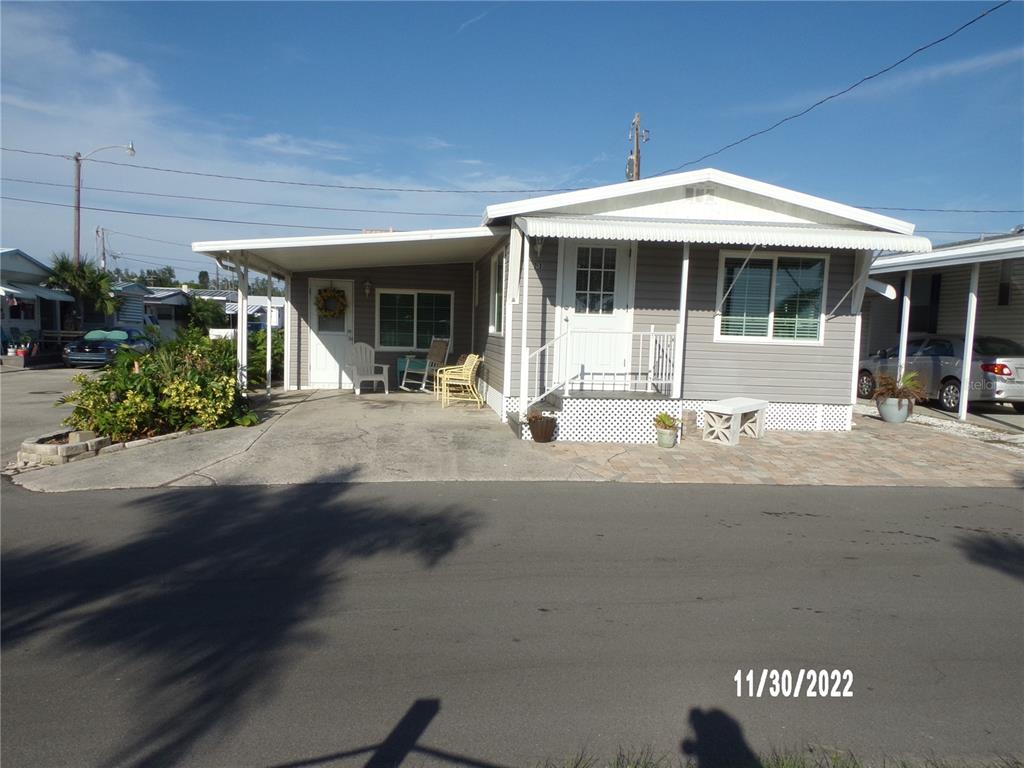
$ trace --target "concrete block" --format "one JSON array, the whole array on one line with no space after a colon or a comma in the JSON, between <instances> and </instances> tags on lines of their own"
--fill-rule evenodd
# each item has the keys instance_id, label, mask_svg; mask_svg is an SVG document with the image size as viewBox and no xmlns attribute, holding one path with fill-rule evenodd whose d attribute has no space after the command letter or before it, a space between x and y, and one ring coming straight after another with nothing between
<instances>
[{"instance_id":1,"label":"concrete block","mask_svg":"<svg viewBox=\"0 0 1024 768\"><path fill-rule=\"evenodd\" d=\"M57 446L58 450L57 451L58 456L70 457L79 455L88 451L88 447L87 443L78 443L76 444L68 443Z\"/></svg>"},{"instance_id":2,"label":"concrete block","mask_svg":"<svg viewBox=\"0 0 1024 768\"><path fill-rule=\"evenodd\" d=\"M118 443L114 443L102 448L98 449L98 452L103 454L116 452L124 450L126 446L122 441Z\"/></svg>"},{"instance_id":3,"label":"concrete block","mask_svg":"<svg viewBox=\"0 0 1024 768\"><path fill-rule=\"evenodd\" d=\"M154 441L149 438L136 439L138 440L129 441L124 444L126 448L132 448L148 444Z\"/></svg>"},{"instance_id":4,"label":"concrete block","mask_svg":"<svg viewBox=\"0 0 1024 768\"><path fill-rule=\"evenodd\" d=\"M30 440L22 443L21 450L27 453L33 453L39 455L58 455L58 450L61 446L58 444L44 444Z\"/></svg>"},{"instance_id":5,"label":"concrete block","mask_svg":"<svg viewBox=\"0 0 1024 768\"><path fill-rule=\"evenodd\" d=\"M68 444L74 444L85 443L98 437L94 431L83 430L81 431L73 431L68 434Z\"/></svg>"},{"instance_id":6,"label":"concrete block","mask_svg":"<svg viewBox=\"0 0 1024 768\"><path fill-rule=\"evenodd\" d=\"M93 451L85 451L85 452L72 456L68 457L68 462L73 462L85 459L89 459L95 457L97 454Z\"/></svg>"},{"instance_id":7,"label":"concrete block","mask_svg":"<svg viewBox=\"0 0 1024 768\"><path fill-rule=\"evenodd\" d=\"M95 437L95 438L88 440L87 443L89 450L98 452L101 449L110 445L111 441L109 437Z\"/></svg>"}]
</instances>

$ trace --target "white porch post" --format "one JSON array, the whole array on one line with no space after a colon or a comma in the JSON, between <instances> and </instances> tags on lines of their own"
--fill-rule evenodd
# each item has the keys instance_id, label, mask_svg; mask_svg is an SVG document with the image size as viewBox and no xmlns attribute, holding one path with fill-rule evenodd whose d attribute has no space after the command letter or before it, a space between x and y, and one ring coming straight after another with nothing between
<instances>
[{"instance_id":1,"label":"white porch post","mask_svg":"<svg viewBox=\"0 0 1024 768\"><path fill-rule=\"evenodd\" d=\"M248 280L248 265L243 262L239 265L238 278L236 329L236 346L238 358L238 384L244 395L247 390L247 352Z\"/></svg>"},{"instance_id":2,"label":"white porch post","mask_svg":"<svg viewBox=\"0 0 1024 768\"><path fill-rule=\"evenodd\" d=\"M681 264L681 274L679 300L679 318L677 326L674 352L673 367L672 398L680 399L682 395L683 357L686 327L686 316L688 285L688 277L690 254L690 243L684 243Z\"/></svg>"},{"instance_id":3,"label":"white porch post","mask_svg":"<svg viewBox=\"0 0 1024 768\"><path fill-rule=\"evenodd\" d=\"M530 239L524 234L522 238L523 248L523 255L521 261L522 284L520 297L521 311L521 328L519 413L521 417L525 416L527 409L527 401L529 396L528 325L528 291L530 266L532 262L530 255Z\"/></svg>"},{"instance_id":4,"label":"white porch post","mask_svg":"<svg viewBox=\"0 0 1024 768\"><path fill-rule=\"evenodd\" d=\"M851 404L855 405L857 401L858 380L860 364L860 352L862 333L862 309L872 258L871 251L857 251L855 258L855 284L851 296L851 312L854 316L854 335L851 392Z\"/></svg>"},{"instance_id":5,"label":"white porch post","mask_svg":"<svg viewBox=\"0 0 1024 768\"><path fill-rule=\"evenodd\" d=\"M286 275L284 279L284 293L283 322L284 332L283 349L284 353L283 368L283 390L288 391L292 388L291 383L291 346L292 342L291 321L291 314L292 310L291 301L291 279L290 275Z\"/></svg>"},{"instance_id":6,"label":"white porch post","mask_svg":"<svg viewBox=\"0 0 1024 768\"><path fill-rule=\"evenodd\" d=\"M977 298L980 264L976 262L972 265L969 289L966 321L964 339L964 350L962 363L960 399L958 410L958 419L965 422L967 418L967 408L969 396L973 349L977 304Z\"/></svg>"},{"instance_id":7,"label":"white porch post","mask_svg":"<svg viewBox=\"0 0 1024 768\"><path fill-rule=\"evenodd\" d=\"M909 327L909 321L911 305L911 294L913 274L913 270L909 270L905 273L904 280L904 287L900 330L899 353L897 375L897 380L901 380L905 372L906 364L907 339Z\"/></svg>"},{"instance_id":8,"label":"white porch post","mask_svg":"<svg viewBox=\"0 0 1024 768\"><path fill-rule=\"evenodd\" d=\"M272 339L273 337L271 325L272 313L272 275L268 272L266 276L267 280L266 296L267 304L265 310L265 327L266 357L265 361L266 371L266 394L269 399L271 394L272 356Z\"/></svg>"}]
</instances>

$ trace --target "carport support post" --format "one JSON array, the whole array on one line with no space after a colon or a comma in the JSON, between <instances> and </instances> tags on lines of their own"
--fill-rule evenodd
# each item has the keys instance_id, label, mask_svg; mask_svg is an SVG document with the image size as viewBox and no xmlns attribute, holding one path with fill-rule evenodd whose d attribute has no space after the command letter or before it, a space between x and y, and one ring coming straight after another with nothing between
<instances>
[{"instance_id":1,"label":"carport support post","mask_svg":"<svg viewBox=\"0 0 1024 768\"><path fill-rule=\"evenodd\" d=\"M690 256L690 243L684 243L681 264L681 275L679 299L679 319L677 327L674 350L673 367L672 399L681 399L682 393L683 355L685 340L689 264Z\"/></svg>"},{"instance_id":2,"label":"carport support post","mask_svg":"<svg viewBox=\"0 0 1024 768\"><path fill-rule=\"evenodd\" d=\"M528 295L530 259L530 240L524 233L522 240L523 254L520 262L521 266L522 284L520 301L522 314L521 323L520 382L519 412L521 425L527 411L529 394L528 384L529 378L529 367L528 330L527 326L528 316Z\"/></svg>"},{"instance_id":3,"label":"carport support post","mask_svg":"<svg viewBox=\"0 0 1024 768\"><path fill-rule=\"evenodd\" d=\"M238 383L243 395L247 392L247 363L248 347L247 343L248 303L248 265L243 263L240 267L238 273L238 297L237 307L236 346L238 358Z\"/></svg>"},{"instance_id":4,"label":"carport support post","mask_svg":"<svg viewBox=\"0 0 1024 768\"><path fill-rule=\"evenodd\" d=\"M272 356L272 325L271 321L272 317L272 276L268 271L267 276L265 319L266 373L266 394L269 399L271 392Z\"/></svg>"},{"instance_id":5,"label":"carport support post","mask_svg":"<svg viewBox=\"0 0 1024 768\"><path fill-rule=\"evenodd\" d=\"M897 375L897 381L902 380L906 367L907 340L909 328L909 323L911 304L911 294L913 274L913 270L908 270L904 276L904 284L900 330L899 353Z\"/></svg>"},{"instance_id":6,"label":"carport support post","mask_svg":"<svg viewBox=\"0 0 1024 768\"><path fill-rule=\"evenodd\" d=\"M964 347L961 374L960 398L958 408L958 420L967 421L967 408L971 383L970 378L971 374L977 303L977 299L980 263L976 262L972 265L969 289L966 321L964 337Z\"/></svg>"},{"instance_id":7,"label":"carport support post","mask_svg":"<svg viewBox=\"0 0 1024 768\"><path fill-rule=\"evenodd\" d=\"M284 331L283 350L284 354L283 365L283 388L286 392L291 389L291 345L292 341L291 322L291 278L289 274L284 277L284 290L283 325Z\"/></svg>"}]
</instances>

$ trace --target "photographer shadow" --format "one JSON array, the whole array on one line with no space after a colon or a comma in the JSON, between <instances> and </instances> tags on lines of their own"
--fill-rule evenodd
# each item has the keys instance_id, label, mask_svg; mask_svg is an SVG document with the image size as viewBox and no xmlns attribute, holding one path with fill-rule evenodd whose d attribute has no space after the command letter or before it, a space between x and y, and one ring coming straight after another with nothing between
<instances>
[{"instance_id":1,"label":"photographer shadow","mask_svg":"<svg viewBox=\"0 0 1024 768\"><path fill-rule=\"evenodd\" d=\"M691 708L689 715L689 722L694 736L681 741L681 752L687 757L696 761L697 768L763 768L761 761L746 742L740 724L725 712L717 709L702 710L698 708Z\"/></svg>"}]
</instances>

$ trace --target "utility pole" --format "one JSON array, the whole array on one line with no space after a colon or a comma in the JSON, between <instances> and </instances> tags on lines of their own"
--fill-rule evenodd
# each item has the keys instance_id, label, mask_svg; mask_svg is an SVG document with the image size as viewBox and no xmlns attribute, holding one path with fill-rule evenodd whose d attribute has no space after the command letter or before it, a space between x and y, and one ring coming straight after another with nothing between
<instances>
[{"instance_id":1,"label":"utility pole","mask_svg":"<svg viewBox=\"0 0 1024 768\"><path fill-rule=\"evenodd\" d=\"M80 212L81 190L81 165L82 157L81 153L76 151L72 158L75 164L74 179L74 211L73 234L73 253L74 263L77 268L80 264Z\"/></svg>"},{"instance_id":2,"label":"utility pole","mask_svg":"<svg viewBox=\"0 0 1024 768\"><path fill-rule=\"evenodd\" d=\"M649 130L641 128L641 117L640 113L636 113L631 123L627 139L633 141L633 148L627 160L626 177L627 181L635 181L640 179L640 162L641 156L640 145L649 141L650 134Z\"/></svg>"},{"instance_id":3,"label":"utility pole","mask_svg":"<svg viewBox=\"0 0 1024 768\"><path fill-rule=\"evenodd\" d=\"M105 241L105 230L101 227L97 227L96 231L97 239L97 250L100 256L101 267L105 272L107 269L107 253Z\"/></svg>"}]
</instances>

